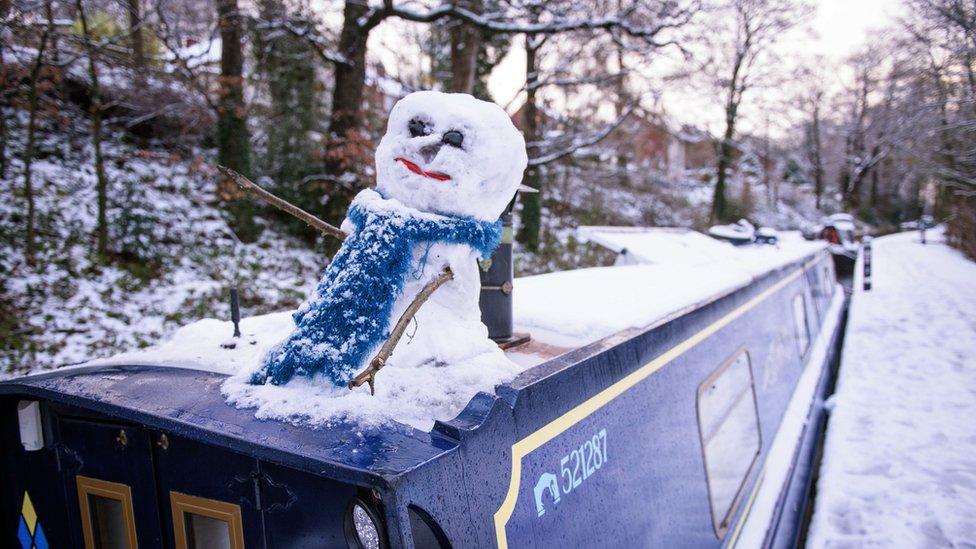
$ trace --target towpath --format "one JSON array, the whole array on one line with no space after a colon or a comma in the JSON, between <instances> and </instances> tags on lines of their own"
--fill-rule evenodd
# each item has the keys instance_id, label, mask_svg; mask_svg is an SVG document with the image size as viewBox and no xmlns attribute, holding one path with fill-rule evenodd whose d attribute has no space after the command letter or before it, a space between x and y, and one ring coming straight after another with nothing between
<instances>
[{"instance_id":1,"label":"towpath","mask_svg":"<svg viewBox=\"0 0 976 549\"><path fill-rule=\"evenodd\" d=\"M929 231L929 245L921 245L917 231L876 239L873 244L873 288L867 292L856 282L836 393L828 402L831 412L808 548L845 547L976 547L976 264L944 244L940 230Z\"/></svg>"}]
</instances>

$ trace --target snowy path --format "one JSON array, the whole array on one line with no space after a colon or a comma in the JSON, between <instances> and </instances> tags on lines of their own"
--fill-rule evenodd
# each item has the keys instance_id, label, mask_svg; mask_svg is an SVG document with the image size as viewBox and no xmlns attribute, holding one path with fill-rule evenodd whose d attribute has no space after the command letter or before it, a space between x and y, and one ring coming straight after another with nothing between
<instances>
[{"instance_id":1,"label":"snowy path","mask_svg":"<svg viewBox=\"0 0 976 549\"><path fill-rule=\"evenodd\" d=\"M929 231L930 244L921 245L916 231L874 240L874 282L872 291L863 293L857 280L837 389L828 426L826 446L808 547L976 547L976 265L942 243L940 233Z\"/></svg>"}]
</instances>

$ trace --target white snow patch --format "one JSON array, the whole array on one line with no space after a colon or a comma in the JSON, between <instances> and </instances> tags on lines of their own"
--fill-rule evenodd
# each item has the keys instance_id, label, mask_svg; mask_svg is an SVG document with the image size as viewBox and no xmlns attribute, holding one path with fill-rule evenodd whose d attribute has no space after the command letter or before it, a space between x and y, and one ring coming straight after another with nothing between
<instances>
[{"instance_id":1,"label":"white snow patch","mask_svg":"<svg viewBox=\"0 0 976 549\"><path fill-rule=\"evenodd\" d=\"M873 290L865 292L856 280L835 400L828 427L826 444L808 547L972 547L976 528L976 299L976 265L941 242L942 230L931 230L928 245L921 245L916 231L873 240Z\"/></svg>"},{"instance_id":2,"label":"white snow patch","mask_svg":"<svg viewBox=\"0 0 976 549\"><path fill-rule=\"evenodd\" d=\"M514 295L516 330L530 332L534 338L555 345L580 346L628 328L645 326L749 284L756 276L808 256L823 248L825 243L805 241L797 235L788 234L778 246L761 245L737 247L711 239L699 233L677 229L655 230L637 230L599 233L608 240L622 237L616 244L623 247L631 246L655 260L654 264L582 269L539 275L516 279ZM653 250L659 244L667 253L658 254Z\"/></svg>"}]
</instances>

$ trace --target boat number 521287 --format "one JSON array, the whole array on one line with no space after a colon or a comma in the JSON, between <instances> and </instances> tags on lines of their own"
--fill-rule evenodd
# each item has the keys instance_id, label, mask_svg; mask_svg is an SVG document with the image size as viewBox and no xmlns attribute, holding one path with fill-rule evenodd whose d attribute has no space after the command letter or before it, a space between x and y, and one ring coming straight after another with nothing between
<instances>
[{"instance_id":1,"label":"boat number 521287","mask_svg":"<svg viewBox=\"0 0 976 549\"><path fill-rule=\"evenodd\" d=\"M607 448L607 432L605 428L585 440L572 450L560 460L558 477L550 472L543 473L536 484L534 492L537 513L541 518L545 513L545 506L544 495L548 491L553 504L559 504L562 495L568 495L599 470L606 464L608 459Z\"/></svg>"}]
</instances>

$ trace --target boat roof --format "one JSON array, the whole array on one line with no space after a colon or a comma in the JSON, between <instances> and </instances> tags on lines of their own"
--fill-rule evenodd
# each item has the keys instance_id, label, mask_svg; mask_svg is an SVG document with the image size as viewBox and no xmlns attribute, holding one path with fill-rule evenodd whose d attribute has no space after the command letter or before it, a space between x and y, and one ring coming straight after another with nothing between
<instances>
[{"instance_id":1,"label":"boat roof","mask_svg":"<svg viewBox=\"0 0 976 549\"><path fill-rule=\"evenodd\" d=\"M270 348L293 330L290 311L246 318L240 323L244 336L234 350L220 347L234 330L230 322L207 318L179 329L168 342L148 348L41 375L16 379L0 385L0 393L23 391L66 403L83 404L160 428L197 432L198 438L217 437L231 447L250 448L255 455L265 444L277 448L278 461L325 464L365 474L392 475L451 448L454 442L435 427L456 421L478 396L496 400L497 386L530 378L535 367L629 329L656 325L743 288L769 272L801 261L823 250L826 244L786 234L777 245L735 247L686 230L628 230L612 228L600 231L608 240L624 234L636 248L653 248L653 241L671 240L671 249L654 263L564 271L515 279L513 296L516 331L531 333L532 342L506 353L523 373L520 377L494 375L489 369L474 380L459 368L436 368L430 385L400 384L398 390L374 397L348 391L334 398L311 382L296 380L285 387L265 386L270 402L228 404L225 383L229 374L254 371ZM392 361L379 378L379 387L390 387L395 374L415 380L413 369L398 374ZM712 253L680 253L682 241L706 240ZM369 440L395 441L404 451L382 447L370 447Z\"/></svg>"},{"instance_id":2,"label":"boat roof","mask_svg":"<svg viewBox=\"0 0 976 549\"><path fill-rule=\"evenodd\" d=\"M356 423L337 421L327 427L255 418L253 410L229 406L221 392L225 374L190 369L140 365L107 365L63 369L44 374L19 378L0 383L0 395L18 395L86 409L118 419L238 451L257 458L354 483L374 485L390 481L397 476L456 447L457 442L435 432L426 432L395 424L365 430Z\"/></svg>"}]
</instances>

